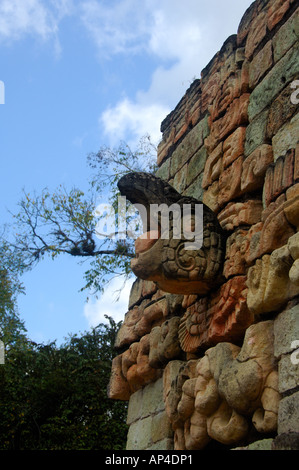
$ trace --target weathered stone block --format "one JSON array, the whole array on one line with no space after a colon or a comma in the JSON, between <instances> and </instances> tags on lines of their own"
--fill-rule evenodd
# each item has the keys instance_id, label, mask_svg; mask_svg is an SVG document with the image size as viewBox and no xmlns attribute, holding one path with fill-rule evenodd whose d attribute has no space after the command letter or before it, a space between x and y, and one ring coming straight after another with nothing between
<instances>
[{"instance_id":1,"label":"weathered stone block","mask_svg":"<svg viewBox=\"0 0 299 470\"><path fill-rule=\"evenodd\" d=\"M171 319L167 320L159 327L155 327L151 330L150 337L150 341L149 364L151 367L158 368L162 367L166 363L170 360L175 359L180 356L181 351L178 338L178 329L180 317L172 317Z\"/></svg>"},{"instance_id":2,"label":"weathered stone block","mask_svg":"<svg viewBox=\"0 0 299 470\"><path fill-rule=\"evenodd\" d=\"M243 164L241 179L241 192L247 192L254 191L262 187L264 182L264 178L266 171L268 167L273 161L273 155L272 146L264 144L255 149L244 161Z\"/></svg>"},{"instance_id":3,"label":"weathered stone block","mask_svg":"<svg viewBox=\"0 0 299 470\"><path fill-rule=\"evenodd\" d=\"M150 446L152 442L151 439L152 417L146 417L148 418L141 419L131 424L128 432L126 450L141 450L145 449Z\"/></svg>"},{"instance_id":4,"label":"weathered stone block","mask_svg":"<svg viewBox=\"0 0 299 470\"><path fill-rule=\"evenodd\" d=\"M208 157L206 161L204 170L203 179L203 188L206 189L214 181L218 179L222 171L223 167L222 159L223 153L223 143L221 142L212 152Z\"/></svg>"},{"instance_id":5,"label":"weathered stone block","mask_svg":"<svg viewBox=\"0 0 299 470\"><path fill-rule=\"evenodd\" d=\"M189 185L183 192L182 194L184 195L193 197L198 200L203 200L203 186L202 188L203 173L201 173L194 182Z\"/></svg>"},{"instance_id":6,"label":"weathered stone block","mask_svg":"<svg viewBox=\"0 0 299 470\"><path fill-rule=\"evenodd\" d=\"M244 156L248 156L259 146L263 144L268 143L266 136L266 130L268 115L269 110L265 110L250 123L247 127L246 132L246 136L244 150Z\"/></svg>"},{"instance_id":7,"label":"weathered stone block","mask_svg":"<svg viewBox=\"0 0 299 470\"><path fill-rule=\"evenodd\" d=\"M299 304L295 305L289 306L278 315L275 320L274 327L275 340L274 343L274 351L275 357L279 359L284 355L289 355L292 351L292 342L299 338L299 324L298 320L299 316ZM289 365L291 368L291 363Z\"/></svg>"},{"instance_id":8,"label":"weathered stone block","mask_svg":"<svg viewBox=\"0 0 299 470\"><path fill-rule=\"evenodd\" d=\"M164 439L171 438L173 437L173 432L171 424L165 411L162 412L157 414L158 415L153 416L152 422L151 437L153 443L156 443Z\"/></svg>"},{"instance_id":9,"label":"weathered stone block","mask_svg":"<svg viewBox=\"0 0 299 470\"><path fill-rule=\"evenodd\" d=\"M168 159L159 167L156 173L156 176L166 181L170 180L169 179L170 167L170 159Z\"/></svg>"},{"instance_id":10,"label":"weathered stone block","mask_svg":"<svg viewBox=\"0 0 299 470\"><path fill-rule=\"evenodd\" d=\"M295 43L298 40L299 34L298 9L285 24L281 26L281 27L278 31L273 38L274 61L276 62L281 59L281 58Z\"/></svg>"},{"instance_id":11,"label":"weathered stone block","mask_svg":"<svg viewBox=\"0 0 299 470\"><path fill-rule=\"evenodd\" d=\"M223 146L223 165L225 169L238 158L244 154L244 146L246 131L246 127L239 127L224 141Z\"/></svg>"},{"instance_id":12,"label":"weathered stone block","mask_svg":"<svg viewBox=\"0 0 299 470\"><path fill-rule=\"evenodd\" d=\"M219 180L219 186L218 203L221 207L226 203L237 197L241 194L241 179L243 160L243 156L241 156L236 160L228 167L221 173Z\"/></svg>"},{"instance_id":13,"label":"weathered stone block","mask_svg":"<svg viewBox=\"0 0 299 470\"><path fill-rule=\"evenodd\" d=\"M297 387L299 383L299 369L298 364L293 364L291 360L291 355L286 355L288 356L283 356L280 360L278 368L279 376L279 392L284 393Z\"/></svg>"},{"instance_id":14,"label":"weathered stone block","mask_svg":"<svg viewBox=\"0 0 299 470\"><path fill-rule=\"evenodd\" d=\"M298 72L298 45L292 48L271 70L262 81L259 85L257 85L251 94L248 109L248 115L250 122L267 107L282 90L285 86L285 84L290 82Z\"/></svg>"},{"instance_id":15,"label":"weathered stone block","mask_svg":"<svg viewBox=\"0 0 299 470\"><path fill-rule=\"evenodd\" d=\"M247 38L245 49L245 55L249 60L257 47L265 37L267 32L267 12L262 11L258 16L254 18L250 26L249 32Z\"/></svg>"},{"instance_id":16,"label":"weathered stone block","mask_svg":"<svg viewBox=\"0 0 299 470\"><path fill-rule=\"evenodd\" d=\"M129 400L131 393L130 387L127 381L122 372L122 355L120 355L115 357L112 361L112 365L110 379L108 389L108 397L111 399L122 400L126 401Z\"/></svg>"},{"instance_id":17,"label":"weathered stone block","mask_svg":"<svg viewBox=\"0 0 299 470\"><path fill-rule=\"evenodd\" d=\"M216 213L219 209L218 197L219 191L219 181L215 181L204 191L203 196L203 201L210 209Z\"/></svg>"},{"instance_id":18,"label":"weathered stone block","mask_svg":"<svg viewBox=\"0 0 299 470\"><path fill-rule=\"evenodd\" d=\"M248 245L246 238L248 231L244 230L238 230L228 237L226 247L226 257L223 270L223 274L226 279L234 275L241 275L246 273L247 264L246 262L245 255Z\"/></svg>"},{"instance_id":19,"label":"weathered stone block","mask_svg":"<svg viewBox=\"0 0 299 470\"><path fill-rule=\"evenodd\" d=\"M240 126L245 126L248 122L248 111L247 113L250 94L246 93L235 99L234 99L227 110L224 116L219 118L218 120L211 123L211 129L210 134L205 141L205 145L206 145L209 152L212 152L220 142L224 139L233 131Z\"/></svg>"},{"instance_id":20,"label":"weathered stone block","mask_svg":"<svg viewBox=\"0 0 299 470\"><path fill-rule=\"evenodd\" d=\"M254 89L255 87L264 76L266 72L270 69L273 63L272 52L272 42L269 40L262 50L256 55L254 57L249 67L249 85L251 89Z\"/></svg>"},{"instance_id":21,"label":"weathered stone block","mask_svg":"<svg viewBox=\"0 0 299 470\"><path fill-rule=\"evenodd\" d=\"M280 129L273 138L272 140L274 159L275 160L281 156L286 154L288 150L296 147L298 139L299 119L299 112L293 118L282 127Z\"/></svg>"},{"instance_id":22,"label":"weathered stone block","mask_svg":"<svg viewBox=\"0 0 299 470\"><path fill-rule=\"evenodd\" d=\"M202 147L201 149L197 151L195 155L193 156L189 162L188 167L186 181L186 185L188 186L203 172L205 165L207 157L207 151L205 147Z\"/></svg>"},{"instance_id":23,"label":"weathered stone block","mask_svg":"<svg viewBox=\"0 0 299 470\"><path fill-rule=\"evenodd\" d=\"M281 399L279 406L278 421L278 434L293 432L299 432L299 392L296 393Z\"/></svg>"},{"instance_id":24,"label":"weathered stone block","mask_svg":"<svg viewBox=\"0 0 299 470\"><path fill-rule=\"evenodd\" d=\"M296 227L297 231L299 231L299 183L298 183L286 190L286 197L287 199L283 206L284 213L289 223Z\"/></svg>"},{"instance_id":25,"label":"weathered stone block","mask_svg":"<svg viewBox=\"0 0 299 470\"><path fill-rule=\"evenodd\" d=\"M253 321L253 317L248 310L246 302L246 276L235 276L221 286L219 290L209 298L201 298L187 309L181 320L179 327L179 339L182 350L186 352L196 352L199 347L209 347L215 344L219 341L230 341L236 340L243 334L246 329Z\"/></svg>"},{"instance_id":26,"label":"weathered stone block","mask_svg":"<svg viewBox=\"0 0 299 470\"><path fill-rule=\"evenodd\" d=\"M236 203L232 202L226 205L224 209L219 213L218 218L219 222L221 226L224 230L232 230L237 227L241 225L253 225L258 223L261 219L263 209L262 202L258 200L249 200L245 202L238 202Z\"/></svg>"},{"instance_id":27,"label":"weathered stone block","mask_svg":"<svg viewBox=\"0 0 299 470\"><path fill-rule=\"evenodd\" d=\"M182 193L185 188L187 184L188 166L188 164L185 164L181 169L176 172L174 178L172 186L179 192Z\"/></svg>"},{"instance_id":28,"label":"weathered stone block","mask_svg":"<svg viewBox=\"0 0 299 470\"><path fill-rule=\"evenodd\" d=\"M267 25L270 31L271 30L282 20L282 19L288 10L290 6L290 1L288 0L271 0L270 3L269 7L267 11Z\"/></svg>"},{"instance_id":29,"label":"weathered stone block","mask_svg":"<svg viewBox=\"0 0 299 470\"><path fill-rule=\"evenodd\" d=\"M288 300L299 294L299 287L293 284L289 277L290 268L294 261L286 244L285 246L273 251L271 255L266 255L256 261L255 265L248 270L247 284L248 288L247 303L249 310L255 314L261 314L277 310L287 303Z\"/></svg>"},{"instance_id":30,"label":"weathered stone block","mask_svg":"<svg viewBox=\"0 0 299 470\"><path fill-rule=\"evenodd\" d=\"M279 196L285 191L293 184L294 164L294 151L288 151L285 156L282 156L277 159L276 162L271 164L266 171L265 180L263 191L263 202L266 207Z\"/></svg>"},{"instance_id":31,"label":"weathered stone block","mask_svg":"<svg viewBox=\"0 0 299 470\"><path fill-rule=\"evenodd\" d=\"M132 394L128 405L127 420L127 424L130 425L134 422L135 422L149 415L145 415L143 409L143 390L141 389Z\"/></svg>"},{"instance_id":32,"label":"weathered stone block","mask_svg":"<svg viewBox=\"0 0 299 470\"><path fill-rule=\"evenodd\" d=\"M208 123L207 117L205 117L191 130L188 133L172 154L171 158L170 169L170 177L175 176L177 172L202 146L205 138L206 138L209 132Z\"/></svg>"},{"instance_id":33,"label":"weathered stone block","mask_svg":"<svg viewBox=\"0 0 299 470\"><path fill-rule=\"evenodd\" d=\"M291 98L291 94L293 93L293 89L288 85L279 95L273 102L270 107L267 126L267 136L269 139L273 137L286 122L290 120L297 110L296 105L292 103Z\"/></svg>"},{"instance_id":34,"label":"weathered stone block","mask_svg":"<svg viewBox=\"0 0 299 470\"><path fill-rule=\"evenodd\" d=\"M270 253L274 250L286 244L288 240L295 232L294 228L288 221L285 215L284 208L285 210L285 194L282 194L263 211L262 216L262 223L252 227L249 232L248 236L250 240L250 246L247 257L247 260L249 264L266 253Z\"/></svg>"}]
</instances>

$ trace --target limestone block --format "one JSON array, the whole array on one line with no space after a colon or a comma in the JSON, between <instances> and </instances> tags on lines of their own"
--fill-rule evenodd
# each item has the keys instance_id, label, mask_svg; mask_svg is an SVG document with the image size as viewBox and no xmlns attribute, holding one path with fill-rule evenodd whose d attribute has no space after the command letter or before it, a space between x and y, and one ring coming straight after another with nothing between
<instances>
[{"instance_id":1,"label":"limestone block","mask_svg":"<svg viewBox=\"0 0 299 470\"><path fill-rule=\"evenodd\" d=\"M173 431L171 425L171 424L165 411L162 412L157 414L153 416L152 420L151 429L151 439L154 444L164 439L171 438L173 437Z\"/></svg>"},{"instance_id":2,"label":"limestone block","mask_svg":"<svg viewBox=\"0 0 299 470\"><path fill-rule=\"evenodd\" d=\"M292 149L287 152L285 156L282 156L277 159L275 163L270 164L266 172L265 181L263 191L263 200L266 207L273 201L281 194L293 184L294 164L294 150Z\"/></svg>"},{"instance_id":3,"label":"limestone block","mask_svg":"<svg viewBox=\"0 0 299 470\"><path fill-rule=\"evenodd\" d=\"M248 108L248 115L250 122L268 106L272 103L276 96L285 88L285 84L289 83L295 76L298 72L298 47L295 46L283 56L280 61L276 64L259 84L255 87L250 96L250 100ZM252 35L256 33L252 31Z\"/></svg>"},{"instance_id":4,"label":"limestone block","mask_svg":"<svg viewBox=\"0 0 299 470\"><path fill-rule=\"evenodd\" d=\"M289 223L296 227L297 231L299 230L299 183L298 183L286 190L286 202L285 202L283 207L284 213Z\"/></svg>"},{"instance_id":5,"label":"limestone block","mask_svg":"<svg viewBox=\"0 0 299 470\"><path fill-rule=\"evenodd\" d=\"M211 120L213 121L217 120L222 113L229 107L233 100L239 97L243 93L247 92L246 75L244 70L236 70L232 73L225 79L225 77L222 77L222 81L223 85L220 85L211 106L209 108ZM234 55L231 55L227 62L229 65L228 69L235 68Z\"/></svg>"},{"instance_id":6,"label":"limestone block","mask_svg":"<svg viewBox=\"0 0 299 470\"><path fill-rule=\"evenodd\" d=\"M289 19L288 21L281 26L275 35L273 39L274 61L276 62L281 59L282 56L294 45L297 40L299 35L298 16L298 9Z\"/></svg>"},{"instance_id":7,"label":"limestone block","mask_svg":"<svg viewBox=\"0 0 299 470\"><path fill-rule=\"evenodd\" d=\"M275 160L281 156L286 154L288 150L296 147L298 138L299 118L299 112L292 117L292 119L279 129L279 130L275 135L272 140L274 159Z\"/></svg>"},{"instance_id":8,"label":"limestone block","mask_svg":"<svg viewBox=\"0 0 299 470\"><path fill-rule=\"evenodd\" d=\"M207 159L204 170L203 181L202 185L205 190L213 181L218 180L223 168L222 160L223 150L223 143L221 142L210 154Z\"/></svg>"},{"instance_id":9,"label":"limestone block","mask_svg":"<svg viewBox=\"0 0 299 470\"><path fill-rule=\"evenodd\" d=\"M244 160L243 164L241 180L241 192L247 192L254 191L262 187L264 182L264 178L267 168L273 161L273 155L272 146L267 144L263 144L258 147Z\"/></svg>"},{"instance_id":10,"label":"limestone block","mask_svg":"<svg viewBox=\"0 0 299 470\"><path fill-rule=\"evenodd\" d=\"M207 351L207 355L209 359L211 371L217 384L220 396L224 398L227 404L240 415L251 415L253 420L253 424L258 423L259 432L265 432L274 431L277 426L277 417L279 397L277 386L277 372L274 359L273 344L274 340L273 325L273 321L267 321L251 325L246 332L243 345L238 354L236 355L237 350L226 343L220 343L215 347Z\"/></svg>"},{"instance_id":11,"label":"limestone block","mask_svg":"<svg viewBox=\"0 0 299 470\"><path fill-rule=\"evenodd\" d=\"M207 118L203 118L192 130L191 129L181 143L177 147L172 154L171 158L170 167L170 177L176 176L176 174L198 150L202 147L204 142L204 138L208 135Z\"/></svg>"},{"instance_id":12,"label":"limestone block","mask_svg":"<svg viewBox=\"0 0 299 470\"><path fill-rule=\"evenodd\" d=\"M226 256L223 270L223 274L226 279L234 275L240 275L245 274L247 269L247 265L245 257L245 254L248 248L248 243L247 238L248 231L246 230L239 229L227 238L226 252Z\"/></svg>"},{"instance_id":13,"label":"limestone block","mask_svg":"<svg viewBox=\"0 0 299 470\"><path fill-rule=\"evenodd\" d=\"M263 209L262 202L258 200L249 200L245 202L238 202L236 203L232 202L226 205L224 209L219 213L218 218L220 224L223 229L229 231L241 225L253 225L258 223L261 219L262 211Z\"/></svg>"},{"instance_id":14,"label":"limestone block","mask_svg":"<svg viewBox=\"0 0 299 470\"><path fill-rule=\"evenodd\" d=\"M122 400L126 401L129 400L131 393L130 387L126 379L123 374L122 369L122 355L117 355L112 361L112 366L109 384L108 389L108 397L111 399Z\"/></svg>"},{"instance_id":15,"label":"limestone block","mask_svg":"<svg viewBox=\"0 0 299 470\"><path fill-rule=\"evenodd\" d=\"M202 105L203 109L208 109L208 106L212 103L216 96L219 89L219 83L221 83L221 75L220 70L216 70L213 74L209 74L206 80L204 78L202 81Z\"/></svg>"},{"instance_id":16,"label":"limestone block","mask_svg":"<svg viewBox=\"0 0 299 470\"><path fill-rule=\"evenodd\" d=\"M235 276L222 285L220 289L209 298L201 298L187 309L181 320L179 327L179 339L182 350L186 352L196 352L199 347L208 347L215 344L219 341L225 341L236 340L241 337L246 329L253 322L253 317L247 308L246 297L247 292L246 285L246 276Z\"/></svg>"},{"instance_id":17,"label":"limestone block","mask_svg":"<svg viewBox=\"0 0 299 470\"><path fill-rule=\"evenodd\" d=\"M246 130L246 136L244 150L244 156L248 156L258 147L263 144L268 143L267 141L266 132L268 116L269 111L267 108L253 119L251 121Z\"/></svg>"},{"instance_id":18,"label":"limestone block","mask_svg":"<svg viewBox=\"0 0 299 470\"><path fill-rule=\"evenodd\" d=\"M194 156L191 159L188 165L188 169L186 179L186 185L189 186L195 178L196 180L203 171L207 157L207 151L205 147L202 147L202 148L198 150Z\"/></svg>"},{"instance_id":19,"label":"limestone block","mask_svg":"<svg viewBox=\"0 0 299 470\"><path fill-rule=\"evenodd\" d=\"M218 203L221 207L226 203L236 198L240 195L241 191L241 179L243 160L245 159L241 156L236 160L220 174L219 185Z\"/></svg>"},{"instance_id":20,"label":"limestone block","mask_svg":"<svg viewBox=\"0 0 299 470\"><path fill-rule=\"evenodd\" d=\"M246 131L246 127L239 127L224 141L223 146L223 165L225 169L239 157L244 154L244 146Z\"/></svg>"},{"instance_id":21,"label":"limestone block","mask_svg":"<svg viewBox=\"0 0 299 470\"><path fill-rule=\"evenodd\" d=\"M210 134L205 141L209 152L211 151L223 140L233 131L239 127L248 124L248 116L247 112L249 101L249 93L244 93L238 98L234 99L226 111L225 115L221 117L216 121L210 123Z\"/></svg>"},{"instance_id":22,"label":"limestone block","mask_svg":"<svg viewBox=\"0 0 299 470\"><path fill-rule=\"evenodd\" d=\"M142 450L147 448L152 444L151 436L152 422L152 418L150 415L149 417L142 419L131 424L128 432L126 450Z\"/></svg>"},{"instance_id":23,"label":"limestone block","mask_svg":"<svg viewBox=\"0 0 299 470\"><path fill-rule=\"evenodd\" d=\"M268 139L272 139L283 125L288 122L297 111L297 107L296 104L292 103L291 96L294 91L289 83L275 99L270 106L267 125L267 135Z\"/></svg>"},{"instance_id":24,"label":"limestone block","mask_svg":"<svg viewBox=\"0 0 299 470\"><path fill-rule=\"evenodd\" d=\"M204 191L203 196L203 203L207 205L212 211L217 212L218 212L219 208L218 200L219 188L219 181L215 181Z\"/></svg>"},{"instance_id":25,"label":"limestone block","mask_svg":"<svg viewBox=\"0 0 299 470\"><path fill-rule=\"evenodd\" d=\"M247 38L245 49L245 54L246 58L250 59L258 45L259 45L266 35L267 31L267 14L264 10L260 14L255 17L250 26L249 32Z\"/></svg>"},{"instance_id":26,"label":"limestone block","mask_svg":"<svg viewBox=\"0 0 299 470\"><path fill-rule=\"evenodd\" d=\"M266 253L270 253L274 250L284 245L295 232L294 228L288 221L285 215L284 209L285 207L285 196L283 193L263 211L262 218L262 222L255 225L250 229L248 235L250 242L249 250L246 255L246 261L251 264L258 258L262 256Z\"/></svg>"},{"instance_id":27,"label":"limestone block","mask_svg":"<svg viewBox=\"0 0 299 470\"><path fill-rule=\"evenodd\" d=\"M158 379L161 375L161 371L158 369L153 369L149 364L149 335L144 335L138 343L134 343L130 345L129 349L122 354L122 372L124 377L126 378L132 392L135 392L145 385Z\"/></svg>"},{"instance_id":28,"label":"limestone block","mask_svg":"<svg viewBox=\"0 0 299 470\"><path fill-rule=\"evenodd\" d=\"M296 388L299 383L299 369L298 364L292 363L290 355L287 355L282 357L280 361L278 366L279 380L279 392L283 394L284 393Z\"/></svg>"},{"instance_id":29,"label":"limestone block","mask_svg":"<svg viewBox=\"0 0 299 470\"><path fill-rule=\"evenodd\" d=\"M195 375L197 360L192 360L187 362L175 360L169 362L164 369L163 378L163 397L165 405L165 410L174 430L184 427L184 422L182 419L182 415L178 412L179 404L181 399L183 386L186 380L196 377Z\"/></svg>"},{"instance_id":30,"label":"limestone block","mask_svg":"<svg viewBox=\"0 0 299 470\"><path fill-rule=\"evenodd\" d=\"M289 396L282 398L279 405L278 435L279 434L294 432L299 432L299 391Z\"/></svg>"},{"instance_id":31,"label":"limestone block","mask_svg":"<svg viewBox=\"0 0 299 470\"><path fill-rule=\"evenodd\" d=\"M172 317L172 318L163 323L161 326L155 327L151 330L150 337L149 365L154 368L159 368L161 367L170 360L175 359L180 356L181 351L178 338L178 328L180 320L180 317Z\"/></svg>"},{"instance_id":32,"label":"limestone block","mask_svg":"<svg viewBox=\"0 0 299 470\"><path fill-rule=\"evenodd\" d=\"M256 314L259 314L274 311L285 304L288 300L299 294L299 286L293 283L290 277L290 271L295 261L290 252L288 245L273 251L271 255L266 255L256 261L255 265L249 269L248 274L247 287L248 285L247 303L249 310ZM294 239L298 244L298 234L295 234Z\"/></svg>"},{"instance_id":33,"label":"limestone block","mask_svg":"<svg viewBox=\"0 0 299 470\"><path fill-rule=\"evenodd\" d=\"M169 312L169 308L167 298L163 296L163 298L156 301L157 302L152 302L144 307L142 314L135 326L135 330L138 336L141 337L146 334L150 333L152 326L158 322L163 320L167 316Z\"/></svg>"},{"instance_id":34,"label":"limestone block","mask_svg":"<svg viewBox=\"0 0 299 470\"><path fill-rule=\"evenodd\" d=\"M207 350L204 357L194 362L192 370L182 367L179 372L180 380L168 380L171 384L172 392L176 391L176 399L170 416L175 432L175 450L197 450L205 448L211 439L226 445L233 445L246 439L250 432L249 420L251 420L258 432L263 433L275 432L277 428L278 407L280 396L278 392L277 367L274 359L273 344L274 340L273 321L267 321L252 325L246 331L243 344L241 348L230 343L220 342L214 347ZM176 419L180 412L181 419Z\"/></svg>"},{"instance_id":35,"label":"limestone block","mask_svg":"<svg viewBox=\"0 0 299 470\"><path fill-rule=\"evenodd\" d=\"M135 306L126 313L124 321L119 331L118 332L115 344L115 349L119 349L125 346L125 345L129 345L137 341L139 337L135 330L135 326L141 318L142 310L139 306Z\"/></svg>"},{"instance_id":36,"label":"limestone block","mask_svg":"<svg viewBox=\"0 0 299 470\"><path fill-rule=\"evenodd\" d=\"M273 63L272 52L272 41L268 41L262 50L255 55L249 67L249 85L251 89L255 89L254 88L265 74L271 67Z\"/></svg>"},{"instance_id":37,"label":"limestone block","mask_svg":"<svg viewBox=\"0 0 299 470\"><path fill-rule=\"evenodd\" d=\"M282 356L286 356L289 360L290 364L289 365L291 369L290 355L293 350L292 346L293 342L298 340L299 336L299 324L298 320L299 314L299 304L295 305L289 306L284 310L276 317L274 326L275 340L274 349L275 357L279 360Z\"/></svg>"},{"instance_id":38,"label":"limestone block","mask_svg":"<svg viewBox=\"0 0 299 470\"><path fill-rule=\"evenodd\" d=\"M267 25L269 30L271 31L275 26L277 24L281 21L283 17L288 10L290 6L290 1L288 0L271 0L269 3L269 7L267 11Z\"/></svg>"}]
</instances>

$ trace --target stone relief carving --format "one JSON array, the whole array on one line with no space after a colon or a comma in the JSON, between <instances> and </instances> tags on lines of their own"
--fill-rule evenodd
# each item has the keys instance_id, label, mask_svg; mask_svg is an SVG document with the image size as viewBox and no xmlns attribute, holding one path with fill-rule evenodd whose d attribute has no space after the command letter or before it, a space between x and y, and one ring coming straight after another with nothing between
<instances>
[{"instance_id":1,"label":"stone relief carving","mask_svg":"<svg viewBox=\"0 0 299 470\"><path fill-rule=\"evenodd\" d=\"M274 337L273 328L274 322L270 320L252 325L247 329L242 348L230 343L219 343L214 347L207 350L203 358L185 363L178 361L172 361L166 367L164 377L164 398L166 405L166 411L175 432L175 450L198 450L204 448L212 440L228 445L233 445L248 440L252 426L260 433L270 433L275 431L277 427L278 406L279 400L277 366L274 357Z\"/></svg>"},{"instance_id":2,"label":"stone relief carving","mask_svg":"<svg viewBox=\"0 0 299 470\"><path fill-rule=\"evenodd\" d=\"M197 293L204 294L210 291L221 278L223 260L225 249L225 236L215 214L205 205L194 198L182 196L171 186L161 179L146 173L131 173L121 178L118 184L121 194L126 197L134 204L142 204L147 210L147 218L143 221L145 233L135 241L136 257L131 263L133 272L142 279L156 281L159 287L167 292L179 294L192 294ZM175 203L181 210L182 235L179 239L174 232L174 219L169 211L169 236L162 238L161 233L161 219L159 219L159 229L157 234L150 231L150 204L166 204L168 208ZM185 243L191 241L183 235L184 224L190 225L191 232L194 232L195 218L195 205L203 204L203 242L200 248L185 250ZM191 208L191 220L186 221L183 215L183 207L188 204Z\"/></svg>"}]
</instances>

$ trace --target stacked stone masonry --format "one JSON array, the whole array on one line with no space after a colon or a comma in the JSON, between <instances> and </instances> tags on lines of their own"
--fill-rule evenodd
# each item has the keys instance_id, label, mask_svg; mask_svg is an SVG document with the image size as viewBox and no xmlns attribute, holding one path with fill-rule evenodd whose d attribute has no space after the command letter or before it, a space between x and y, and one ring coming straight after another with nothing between
<instances>
[{"instance_id":1,"label":"stacked stone masonry","mask_svg":"<svg viewBox=\"0 0 299 470\"><path fill-rule=\"evenodd\" d=\"M163 137L158 149L158 177L173 186L180 194L200 200L214 212L225 235L225 250L221 282L211 286L210 291L203 295L196 292L174 293L163 291L155 280L137 278L133 286L128 308L115 345L118 354L113 361L109 391L110 398L129 401L128 423L129 427L127 449L194 450L263 448L262 441L271 449L299 448L299 354L297 350L299 343L299 94L299 9L296 0L256 0L241 19L237 34L230 36L173 110L160 125Z\"/></svg>"}]
</instances>

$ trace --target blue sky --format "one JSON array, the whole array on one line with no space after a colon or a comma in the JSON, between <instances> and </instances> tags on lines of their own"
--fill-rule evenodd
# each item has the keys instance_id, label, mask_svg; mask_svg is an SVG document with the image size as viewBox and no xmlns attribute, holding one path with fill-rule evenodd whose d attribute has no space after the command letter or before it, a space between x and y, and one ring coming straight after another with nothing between
<instances>
[{"instance_id":1,"label":"blue sky","mask_svg":"<svg viewBox=\"0 0 299 470\"><path fill-rule=\"evenodd\" d=\"M149 134L155 143L160 139L160 123L182 97L194 78L200 78L200 73L230 34L236 33L242 15L251 4L251 0L184 0L49 0L0 0L0 79L5 85L5 103L0 106L0 223L10 223L9 210L15 213L24 188L28 192L39 192L46 187L52 192L62 183L68 188L75 186L86 190L91 173L86 158L88 153L97 151L102 145L116 146L121 139L133 145L145 134ZM83 284L84 266L80 266L75 259L64 256L54 261L44 261L22 278L27 294L19 297L20 316L25 322L30 339L38 342L61 341L70 333L82 332L104 320L104 313L113 316L118 322L126 313L130 284L125 288L119 302L115 303L113 292L119 286L115 284L98 300L93 299L86 305L86 293L78 293Z\"/></svg>"}]
</instances>

